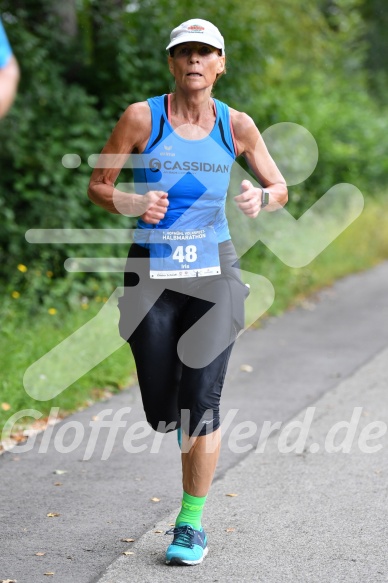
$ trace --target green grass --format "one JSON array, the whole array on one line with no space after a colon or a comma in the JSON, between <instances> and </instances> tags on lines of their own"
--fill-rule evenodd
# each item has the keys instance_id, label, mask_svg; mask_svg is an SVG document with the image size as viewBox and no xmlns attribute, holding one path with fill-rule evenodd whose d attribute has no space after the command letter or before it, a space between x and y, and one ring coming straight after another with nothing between
<instances>
[{"instance_id":1,"label":"green grass","mask_svg":"<svg viewBox=\"0 0 388 583\"><path fill-rule=\"evenodd\" d=\"M11 406L6 412L0 407L0 428L13 413L25 409L36 409L46 417L52 407L59 407L61 416L87 406L96 401L120 390L135 382L133 359L129 347L124 345L108 358L103 361L53 399L42 401L34 399L25 392L23 384L23 377L27 368L97 314L101 308L101 303L91 302L87 310L81 309L69 311L59 308L55 316L44 313L29 319L18 314L16 319L8 317L2 331L0 343L0 358L2 373L0 388L0 406L6 404ZM71 359L64 363L64 367L72 367ZM104 337L95 340L104 345Z\"/></svg>"},{"instance_id":2,"label":"green grass","mask_svg":"<svg viewBox=\"0 0 388 583\"><path fill-rule=\"evenodd\" d=\"M118 391L135 382L136 377L133 360L128 346L124 345L53 399L46 401L35 400L25 392L23 385L23 374L28 367L97 314L101 308L101 303L91 302L87 310L80 308L71 310L59 307L56 314L51 315L46 311L38 316L30 317L23 314L23 310L17 309L18 302L15 298L10 309L2 318L2 333L0 339L0 363L2 374L0 384L0 427L15 413L24 409L34 409L47 416L51 407L59 407L61 414L65 415ZM277 295L267 314L276 315L293 305L297 305L320 288L331 285L335 280L348 274L370 268L388 257L388 217L382 200L368 200L363 214L322 253L307 267L296 269L286 267L272 254L267 252L258 260L258 249L252 249L243 259L242 268L263 275L271 281ZM104 341L104 337L96 339L96 346ZM64 366L71 367L72 363L70 359Z\"/></svg>"}]
</instances>

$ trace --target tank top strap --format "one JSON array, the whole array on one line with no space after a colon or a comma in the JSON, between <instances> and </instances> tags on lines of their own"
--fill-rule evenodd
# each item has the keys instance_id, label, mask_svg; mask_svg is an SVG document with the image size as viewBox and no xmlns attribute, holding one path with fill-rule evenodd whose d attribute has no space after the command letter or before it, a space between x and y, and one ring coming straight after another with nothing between
<instances>
[{"instance_id":1,"label":"tank top strap","mask_svg":"<svg viewBox=\"0 0 388 583\"><path fill-rule=\"evenodd\" d=\"M219 143L233 158L236 158L236 151L233 130L231 123L230 113L228 105L222 102L217 99L213 98L218 112L218 121Z\"/></svg>"},{"instance_id":2,"label":"tank top strap","mask_svg":"<svg viewBox=\"0 0 388 583\"><path fill-rule=\"evenodd\" d=\"M162 95L160 96L154 97L147 99L151 112L152 123L151 124L151 132L149 140L144 152L145 153L150 152L172 132L166 121L167 117L168 95Z\"/></svg>"}]
</instances>

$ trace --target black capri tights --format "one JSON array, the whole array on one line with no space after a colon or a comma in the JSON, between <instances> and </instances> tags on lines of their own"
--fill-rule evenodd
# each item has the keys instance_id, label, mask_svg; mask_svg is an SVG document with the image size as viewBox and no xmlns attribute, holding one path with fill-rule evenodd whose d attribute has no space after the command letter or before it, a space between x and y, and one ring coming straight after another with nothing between
<instances>
[{"instance_id":1,"label":"black capri tights","mask_svg":"<svg viewBox=\"0 0 388 583\"><path fill-rule=\"evenodd\" d=\"M167 432L181 426L188 435L204 435L216 430L220 425L219 404L229 358L235 338L244 325L244 301L250 290L241 282L234 247L230 240L219 244L221 275L173 280L149 280L149 250L133 243L129 252L124 279L124 295L119 299L120 319L120 334L130 344L135 360L142 399L147 420L155 431Z\"/></svg>"}]
</instances>

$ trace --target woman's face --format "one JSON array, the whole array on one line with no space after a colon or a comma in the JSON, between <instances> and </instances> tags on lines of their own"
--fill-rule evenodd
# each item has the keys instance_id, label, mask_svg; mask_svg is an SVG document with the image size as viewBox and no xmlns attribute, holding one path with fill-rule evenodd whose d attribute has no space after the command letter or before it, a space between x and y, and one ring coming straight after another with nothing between
<instances>
[{"instance_id":1,"label":"woman's face","mask_svg":"<svg viewBox=\"0 0 388 583\"><path fill-rule=\"evenodd\" d=\"M185 89L197 90L211 87L214 83L218 75L222 73L225 65L225 57L220 55L218 49L209 45L197 42L187 42L175 46L173 56L169 56L168 60L170 71L175 78L176 84Z\"/></svg>"}]
</instances>

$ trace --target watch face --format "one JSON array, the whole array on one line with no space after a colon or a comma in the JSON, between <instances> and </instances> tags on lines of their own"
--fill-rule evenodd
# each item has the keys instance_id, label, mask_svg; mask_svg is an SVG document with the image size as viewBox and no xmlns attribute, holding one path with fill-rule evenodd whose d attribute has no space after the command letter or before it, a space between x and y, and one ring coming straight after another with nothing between
<instances>
[{"instance_id":1,"label":"watch face","mask_svg":"<svg viewBox=\"0 0 388 583\"><path fill-rule=\"evenodd\" d=\"M269 191L263 189L262 194L262 207L263 207L269 204Z\"/></svg>"}]
</instances>

